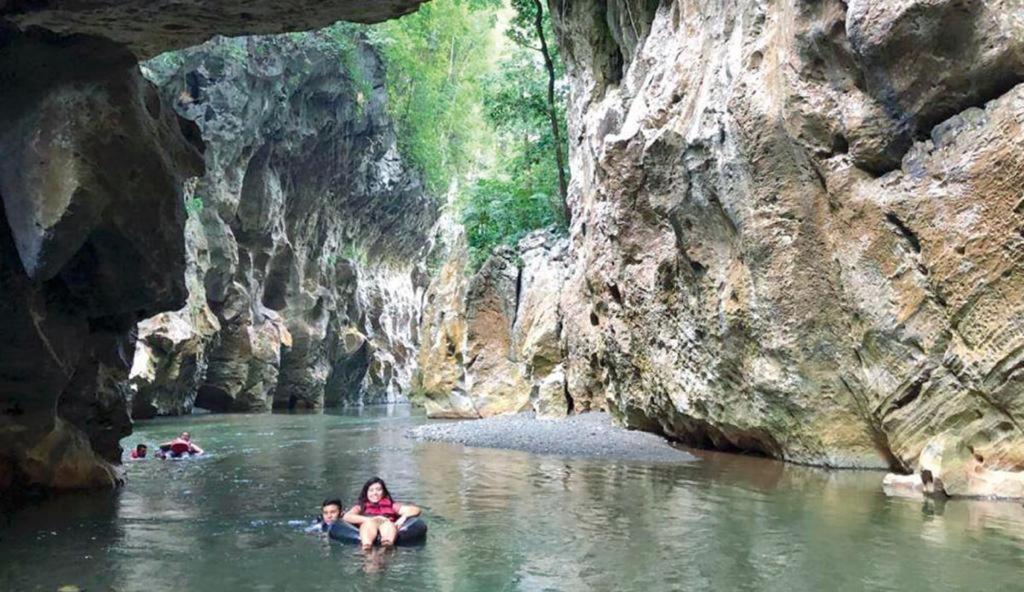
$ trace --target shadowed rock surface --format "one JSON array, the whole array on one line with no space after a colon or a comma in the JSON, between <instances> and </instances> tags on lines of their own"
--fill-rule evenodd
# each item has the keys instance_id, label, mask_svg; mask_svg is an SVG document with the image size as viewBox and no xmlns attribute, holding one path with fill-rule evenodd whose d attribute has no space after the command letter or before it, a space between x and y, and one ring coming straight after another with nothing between
<instances>
[{"instance_id":1,"label":"shadowed rock surface","mask_svg":"<svg viewBox=\"0 0 1024 592\"><path fill-rule=\"evenodd\" d=\"M135 322L161 310L182 306L186 298L183 187L184 178L203 173L200 141L195 127L162 104L157 89L141 77L130 53L106 41L83 38L58 42L7 34L0 35L0 75L5 91L0 94L0 189L4 210L0 218L0 334L0 490L32 484L48 487L110 486L116 477L107 462L120 458L119 439L131 432L124 391L133 352Z\"/></svg>"},{"instance_id":2,"label":"shadowed rock surface","mask_svg":"<svg viewBox=\"0 0 1024 592\"><path fill-rule=\"evenodd\" d=\"M395 134L387 115L382 63L372 48L357 38L317 35L220 39L146 63L146 70L183 116L196 122L207 145L207 175L196 184L191 201L195 222L186 233L196 260L190 282L193 299L186 308L140 326L140 336L149 347L136 357L135 408L154 406L158 414L185 413L194 404L217 411L249 411L401 400L411 381L423 274L416 264L437 214L436 206L398 154ZM166 343L173 327L180 327L177 343Z\"/></svg>"},{"instance_id":3,"label":"shadowed rock surface","mask_svg":"<svg viewBox=\"0 0 1024 592\"><path fill-rule=\"evenodd\" d=\"M0 4L0 22L7 21L22 29L41 28L63 35L84 34L107 38L126 46L140 58L149 58L165 51L201 44L216 35L270 34L319 28L341 20L369 23L395 18L416 10L423 0L294 0L287 2L272 2L237 0L155 2L151 0L83 0L64 2L57 0L2 0Z\"/></svg>"},{"instance_id":4,"label":"shadowed rock surface","mask_svg":"<svg viewBox=\"0 0 1024 592\"><path fill-rule=\"evenodd\" d=\"M178 309L186 303L185 179L203 174L202 143L195 125L178 117L156 89L140 75L135 59L200 42L218 33L238 34L311 28L346 18L375 22L414 10L419 1L362 3L346 1L296 3L228 2L0 2L0 194L4 207L0 235L0 310L3 314L0 363L0 493L20 491L27 487L72 488L112 485L116 477L110 463L120 459L119 439L130 432L128 374L132 362L136 322L161 312ZM179 377L193 373L181 366L169 373Z\"/></svg>"}]
</instances>

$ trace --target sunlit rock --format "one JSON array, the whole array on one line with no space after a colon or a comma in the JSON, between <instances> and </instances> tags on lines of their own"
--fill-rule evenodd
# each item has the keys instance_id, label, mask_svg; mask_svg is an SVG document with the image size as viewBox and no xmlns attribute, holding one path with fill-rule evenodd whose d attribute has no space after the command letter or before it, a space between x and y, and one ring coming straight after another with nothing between
<instances>
[{"instance_id":1,"label":"sunlit rock","mask_svg":"<svg viewBox=\"0 0 1024 592\"><path fill-rule=\"evenodd\" d=\"M828 466L916 469L923 447L937 433L954 433L993 471L1024 469L1019 352L1024 350L1020 187L1024 186L1022 26L1009 2L801 2L793 4L614 1L555 2L553 11L571 82L569 132L572 169L570 274L561 296L567 389L575 410L606 408L630 426L658 431L692 444Z\"/></svg>"},{"instance_id":2,"label":"sunlit rock","mask_svg":"<svg viewBox=\"0 0 1024 592\"><path fill-rule=\"evenodd\" d=\"M560 315L557 302L565 275L566 242L545 230L529 234L515 248L499 247L473 276L465 276L466 255L461 235L453 240L449 259L429 288L422 318L417 389L430 417L484 417L533 409L542 415L563 416L568 412L568 401L564 395L564 377L561 372L562 349Z\"/></svg>"}]
</instances>

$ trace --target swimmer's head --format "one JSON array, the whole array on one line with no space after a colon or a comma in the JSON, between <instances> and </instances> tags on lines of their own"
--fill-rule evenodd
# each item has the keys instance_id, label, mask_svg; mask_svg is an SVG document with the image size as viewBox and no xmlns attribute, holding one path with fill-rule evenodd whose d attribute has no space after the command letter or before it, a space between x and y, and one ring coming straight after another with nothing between
<instances>
[{"instance_id":1,"label":"swimmer's head","mask_svg":"<svg viewBox=\"0 0 1024 592\"><path fill-rule=\"evenodd\" d=\"M327 499L322 504L322 521L326 524L332 524L340 518L342 511L342 505L340 499Z\"/></svg>"},{"instance_id":2,"label":"swimmer's head","mask_svg":"<svg viewBox=\"0 0 1024 592\"><path fill-rule=\"evenodd\" d=\"M364 484L359 497L359 504L365 507L366 502L374 503L378 503L383 499L392 500L391 496L383 480L378 477L373 477Z\"/></svg>"}]
</instances>

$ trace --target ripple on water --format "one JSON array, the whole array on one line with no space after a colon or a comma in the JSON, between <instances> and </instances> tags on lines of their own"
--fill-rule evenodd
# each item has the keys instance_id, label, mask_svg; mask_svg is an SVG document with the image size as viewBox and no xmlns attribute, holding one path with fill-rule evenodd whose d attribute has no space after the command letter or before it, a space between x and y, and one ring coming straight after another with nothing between
<instances>
[{"instance_id":1,"label":"ripple on water","mask_svg":"<svg viewBox=\"0 0 1024 592\"><path fill-rule=\"evenodd\" d=\"M741 590L793 591L846 590L1017 590L1024 559L1024 507L996 502L926 503L887 499L878 491L880 473L830 473L759 460L703 453L699 462L670 465L574 459L406 440L402 433L423 419L298 415L190 417L139 424L129 441L158 441L190 428L212 456L183 462L146 461L127 465L128 485L115 496L51 500L16 513L0 536L0 586L5 590L54 589L69 582L89 590L449 590L456 591ZM363 481L372 474L384 477L399 500L414 501L426 509L430 533L426 546L364 555L356 548L302 533L324 497L337 495L350 504Z\"/></svg>"}]
</instances>

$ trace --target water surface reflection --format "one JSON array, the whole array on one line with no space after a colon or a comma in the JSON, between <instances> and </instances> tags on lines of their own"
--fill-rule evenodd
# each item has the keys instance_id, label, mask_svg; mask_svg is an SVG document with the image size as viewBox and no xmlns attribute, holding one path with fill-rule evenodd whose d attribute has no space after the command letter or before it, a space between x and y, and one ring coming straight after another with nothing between
<instances>
[{"instance_id":1,"label":"water surface reflection","mask_svg":"<svg viewBox=\"0 0 1024 592\"><path fill-rule=\"evenodd\" d=\"M0 535L0 590L53 590L66 583L96 590L559 590L681 589L692 590L1017 590L1024 545L1024 507L1006 502L951 502L940 504L886 499L879 490L879 473L829 472L758 459L702 453L699 462L674 465L568 459L406 440L403 431L421 420L402 409L364 415L211 416L141 423L128 443L164 440L187 426L210 457L180 462L150 460L128 466L129 484L120 494L59 498L24 509L13 516ZM397 496L423 506L431 529L427 546L365 556L358 549L306 536L293 521L313 516L322 497L339 495L350 504L363 480L378 473Z\"/></svg>"}]
</instances>

